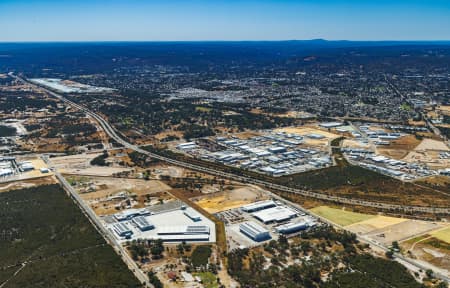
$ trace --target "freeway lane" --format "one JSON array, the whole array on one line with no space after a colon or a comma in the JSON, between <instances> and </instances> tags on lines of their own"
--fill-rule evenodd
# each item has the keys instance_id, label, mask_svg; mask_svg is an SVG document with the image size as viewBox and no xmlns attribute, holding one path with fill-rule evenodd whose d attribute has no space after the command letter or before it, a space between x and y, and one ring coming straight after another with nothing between
<instances>
[{"instance_id":1,"label":"freeway lane","mask_svg":"<svg viewBox=\"0 0 450 288\"><path fill-rule=\"evenodd\" d=\"M422 212L444 214L450 214L450 208L433 207L406 206L384 203L374 202L362 200L355 200L347 198L328 195L320 193L292 188L245 176L233 174L196 165L186 162L179 161L144 150L137 146L124 140L106 120L97 114L87 108L67 99L61 95L32 83L11 73L9 74L18 80L44 90L51 95L72 106L84 112L89 116L95 119L110 137L122 145L127 148L170 164L236 181L244 183L251 184L278 191L292 193L314 198L338 203L356 205L392 210L411 212ZM117 242L110 232L101 225L91 208L85 205L79 196L61 175L57 173L57 177L74 197L92 220L102 230L102 234L107 237L112 237L113 244L117 249L124 250L120 243L117 247ZM406 262L413 266L419 270L425 270L430 268L415 260L405 257L398 253L394 253L399 262ZM363 242L368 243L384 251L388 251L389 249L366 237L356 236ZM133 268L133 272L141 271L134 262L129 257L127 253L120 252L123 255L127 255L128 259L123 258L129 266ZM324 222L339 228L343 228L309 211L307 212L322 220ZM436 271L435 276L450 283L450 278ZM285 201L288 201L273 193L269 192L272 197ZM303 211L305 209L294 203L290 203ZM151 286L146 279L147 285ZM137 279L142 279L140 275ZM147 279L145 274L143 278Z\"/></svg>"},{"instance_id":2,"label":"freeway lane","mask_svg":"<svg viewBox=\"0 0 450 288\"><path fill-rule=\"evenodd\" d=\"M61 174L55 170L55 175L63 187L76 202L83 212L88 218L97 230L105 239L109 243L110 243L115 250L122 258L125 263L128 267L134 274L141 283L145 283L146 287L153 287L153 285L149 283L148 277L145 274L137 265L135 261L130 257L126 250L117 240L112 233L112 232L106 229L90 206L85 203L78 194L73 188ZM51 163L47 157L43 156L42 158L51 168Z\"/></svg>"},{"instance_id":3,"label":"freeway lane","mask_svg":"<svg viewBox=\"0 0 450 288\"><path fill-rule=\"evenodd\" d=\"M221 171L182 161L176 160L147 151L123 139L109 123L104 118L85 107L70 100L59 94L30 82L27 80L10 73L10 75L18 80L43 90L67 104L82 111L97 121L108 135L117 142L127 148L167 163L196 171L248 184L252 184L278 191L291 193L322 200L343 204L355 205L395 211L402 211L407 213L416 212L420 213L441 214L450 215L450 207L428 207L401 205L386 203L363 200L352 199L344 197L335 196L311 191L293 188L241 175Z\"/></svg>"}]
</instances>

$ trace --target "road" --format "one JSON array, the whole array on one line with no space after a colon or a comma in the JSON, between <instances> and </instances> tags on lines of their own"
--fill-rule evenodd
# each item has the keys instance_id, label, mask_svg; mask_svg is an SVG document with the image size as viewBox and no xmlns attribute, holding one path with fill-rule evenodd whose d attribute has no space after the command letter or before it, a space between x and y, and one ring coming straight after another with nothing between
<instances>
[{"instance_id":1,"label":"road","mask_svg":"<svg viewBox=\"0 0 450 288\"><path fill-rule=\"evenodd\" d=\"M149 283L147 275L138 267L136 263L129 255L124 247L119 243L110 230L109 230L102 224L97 216L90 206L86 204L83 200L75 190L61 174L52 167L48 157L43 154L42 158L54 172L54 174L68 194L72 197L97 230L122 258L123 260L130 270L134 273L136 277L141 283L145 283L147 287L154 287Z\"/></svg>"},{"instance_id":2,"label":"road","mask_svg":"<svg viewBox=\"0 0 450 288\"><path fill-rule=\"evenodd\" d=\"M320 193L292 188L245 176L225 172L169 158L144 150L137 146L124 140L106 120L97 114L85 107L67 99L61 95L49 90L36 85L20 77L10 74L18 80L44 90L51 95L72 106L82 111L97 120L106 133L113 139L125 147L148 156L170 164L224 178L240 182L259 186L278 191L292 193L327 201L332 201L337 203L355 205L378 208L379 209L398 210L410 212L422 212L429 213L450 214L450 208L434 207L405 206L392 204L350 199L342 197L328 195ZM74 198L94 224L107 239L111 238L110 242L121 251L120 253L129 267L133 267L134 272L140 271L134 261L125 253L124 249L104 226L100 222L95 214L89 206L85 204L79 196L64 178L59 173L55 172L57 177ZM405 257L398 253L394 253L395 257L399 260L410 264L418 269L425 270L430 269L415 260ZM361 241L367 243L384 251L388 251L388 248L366 237L358 236ZM436 272L435 276L444 280L450 283L450 278L443 274ZM312 215L334 226L343 229L337 225L318 215ZM272 197L285 201L287 201L274 193L270 193ZM291 203L301 210L305 210L297 204ZM150 284L147 279L146 283ZM308 211L309 215L312 212Z\"/></svg>"},{"instance_id":3,"label":"road","mask_svg":"<svg viewBox=\"0 0 450 288\"><path fill-rule=\"evenodd\" d=\"M402 211L406 213L410 213L415 212L419 213L440 214L450 215L450 207L426 207L401 205L348 198L344 197L329 195L317 192L293 188L246 176L225 172L211 168L205 167L159 155L143 149L123 139L111 125L101 116L85 107L70 100L59 94L28 81L11 73L10 76L14 77L18 80L26 83L44 91L65 103L83 112L87 115L95 119L109 136L117 142L126 148L170 164L192 170L248 184L258 185L268 189L300 195L306 197L343 204L362 206L394 211Z\"/></svg>"},{"instance_id":4,"label":"road","mask_svg":"<svg viewBox=\"0 0 450 288\"><path fill-rule=\"evenodd\" d=\"M442 135L440 130L436 127L434 125L423 111L420 112L422 118L425 122L429 129L437 136L445 140L447 139ZM411 105L413 103L410 103L409 98L402 93L388 78L385 74L385 79L388 84L397 95L404 101ZM446 144L449 145L449 143Z\"/></svg>"},{"instance_id":5,"label":"road","mask_svg":"<svg viewBox=\"0 0 450 288\"><path fill-rule=\"evenodd\" d=\"M394 253L394 257L396 261L403 265L407 267L414 272L425 271L431 268L435 273L435 277L446 281L450 283L450 278L437 270L437 268L431 265L427 266L426 263L422 263L413 259L406 257L399 253ZM326 223L334 227L343 230L347 230L342 226L337 224L309 210L307 210L301 206L288 200L283 198L278 195L268 191L264 191L268 194L273 198L292 206L305 213L315 217L321 221L321 222ZM364 235L360 235L356 234L358 240L364 243L370 244L372 248L385 252L390 251L390 249Z\"/></svg>"}]
</instances>

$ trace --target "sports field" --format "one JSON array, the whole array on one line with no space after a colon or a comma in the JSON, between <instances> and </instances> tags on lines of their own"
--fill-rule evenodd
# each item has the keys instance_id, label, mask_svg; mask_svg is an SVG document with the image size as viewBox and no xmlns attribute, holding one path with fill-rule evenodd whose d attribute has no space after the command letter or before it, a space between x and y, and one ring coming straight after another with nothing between
<instances>
[{"instance_id":1,"label":"sports field","mask_svg":"<svg viewBox=\"0 0 450 288\"><path fill-rule=\"evenodd\" d=\"M372 215L364 214L348 211L341 209L332 208L327 206L319 206L310 210L318 215L323 217L341 226L345 226L360 222L376 217L376 215Z\"/></svg>"}]
</instances>

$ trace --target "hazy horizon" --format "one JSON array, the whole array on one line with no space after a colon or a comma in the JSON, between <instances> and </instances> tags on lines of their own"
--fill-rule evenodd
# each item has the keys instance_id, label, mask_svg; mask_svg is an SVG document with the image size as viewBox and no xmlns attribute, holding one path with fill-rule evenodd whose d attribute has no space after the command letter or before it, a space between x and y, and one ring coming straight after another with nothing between
<instances>
[{"instance_id":1,"label":"hazy horizon","mask_svg":"<svg viewBox=\"0 0 450 288\"><path fill-rule=\"evenodd\" d=\"M109 0L72 0L66 1L44 0L2 0L0 4L0 26L4 28L0 34L0 42L139 42L206 41L283 41L297 39L318 39L358 41L450 41L450 3L444 0L430 1L417 0L381 1L324 0L319 2L310 0L297 1L283 0L206 1L202 0L183 1L179 0L167 1Z\"/></svg>"}]
</instances>

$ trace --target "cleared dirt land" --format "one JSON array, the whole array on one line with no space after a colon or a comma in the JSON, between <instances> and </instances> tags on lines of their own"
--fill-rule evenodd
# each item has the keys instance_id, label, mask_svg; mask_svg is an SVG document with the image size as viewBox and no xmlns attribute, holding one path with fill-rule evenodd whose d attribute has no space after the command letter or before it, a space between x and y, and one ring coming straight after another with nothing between
<instances>
[{"instance_id":1,"label":"cleared dirt land","mask_svg":"<svg viewBox=\"0 0 450 288\"><path fill-rule=\"evenodd\" d=\"M424 139L416 148L408 153L403 159L403 160L407 162L420 163L426 164L436 169L441 168L446 168L450 167L450 159L440 159L439 153L445 151L450 151L450 149L444 142L436 140L430 139Z\"/></svg>"},{"instance_id":2,"label":"cleared dirt land","mask_svg":"<svg viewBox=\"0 0 450 288\"><path fill-rule=\"evenodd\" d=\"M236 208L261 200L268 198L261 190L255 187L251 186L244 186L232 190L211 194L194 198L193 201L194 202L208 212L212 214L227 210Z\"/></svg>"},{"instance_id":3,"label":"cleared dirt land","mask_svg":"<svg viewBox=\"0 0 450 288\"><path fill-rule=\"evenodd\" d=\"M413 150L418 151L432 150L441 151L450 151L450 149L444 142L436 140L430 139L425 139Z\"/></svg>"},{"instance_id":4,"label":"cleared dirt land","mask_svg":"<svg viewBox=\"0 0 450 288\"><path fill-rule=\"evenodd\" d=\"M57 168L60 173L65 174L83 175L96 176L112 176L113 174L125 171L131 171L131 168L101 166L103 167L93 166L90 163L91 160L100 155L101 154L79 154L75 155L66 156L51 158L52 164Z\"/></svg>"},{"instance_id":5,"label":"cleared dirt land","mask_svg":"<svg viewBox=\"0 0 450 288\"><path fill-rule=\"evenodd\" d=\"M119 207L131 206L135 208L139 208L144 207L146 202L153 201L158 201L166 191L170 191L171 187L158 180L151 180L133 179L106 177L69 176L67 179L74 187L80 195L82 199L88 203L93 208L97 215L107 215L118 212Z\"/></svg>"},{"instance_id":6,"label":"cleared dirt land","mask_svg":"<svg viewBox=\"0 0 450 288\"><path fill-rule=\"evenodd\" d=\"M426 233L430 233L448 226L448 223L413 220L402 218L382 216L383 215L372 215L347 211L339 209L332 208L325 206L321 206L311 209L311 211L335 223L340 225L356 234L365 235L377 241L386 245L390 245L394 241L403 241Z\"/></svg>"},{"instance_id":7,"label":"cleared dirt land","mask_svg":"<svg viewBox=\"0 0 450 288\"><path fill-rule=\"evenodd\" d=\"M401 159L405 157L409 152L417 147L421 142L421 141L417 139L414 135L407 135L395 140L390 142L390 144L386 146L381 146L377 147L377 153L396 159Z\"/></svg>"},{"instance_id":8,"label":"cleared dirt land","mask_svg":"<svg viewBox=\"0 0 450 288\"><path fill-rule=\"evenodd\" d=\"M139 196L144 195L157 193L167 191L171 189L171 187L158 180L148 180L119 178L101 177L91 177L87 178L84 178L96 187L96 191L84 193L81 194L81 197L85 200L102 199L120 192L124 191L128 191Z\"/></svg>"},{"instance_id":9,"label":"cleared dirt land","mask_svg":"<svg viewBox=\"0 0 450 288\"><path fill-rule=\"evenodd\" d=\"M283 132L301 135L302 136L304 137L304 142L306 145L319 146L327 146L329 142L330 141L337 138L341 137L340 135L334 134L320 129L315 127L304 126L301 126L297 127L291 127L281 128L274 130L277 132ZM319 139L311 139L306 136L311 134L315 134L323 136L325 138Z\"/></svg>"},{"instance_id":10,"label":"cleared dirt land","mask_svg":"<svg viewBox=\"0 0 450 288\"><path fill-rule=\"evenodd\" d=\"M383 228L374 230L366 233L366 235L377 241L388 245L394 241L398 241L398 242L406 240L416 236L431 232L437 229L444 227L442 223L420 221L418 220L409 220L396 224L387 226Z\"/></svg>"},{"instance_id":11,"label":"cleared dirt land","mask_svg":"<svg viewBox=\"0 0 450 288\"><path fill-rule=\"evenodd\" d=\"M370 219L356 223L346 226L346 229L358 234L367 233L378 229L382 229L386 227L408 221L408 219L390 217L382 216L379 215Z\"/></svg>"},{"instance_id":12,"label":"cleared dirt land","mask_svg":"<svg viewBox=\"0 0 450 288\"><path fill-rule=\"evenodd\" d=\"M428 262L441 269L440 272L445 274L450 275L450 228L447 227L442 229L433 231L430 233L419 236L408 240L401 243L402 250L406 252L411 256L417 259Z\"/></svg>"}]
</instances>

